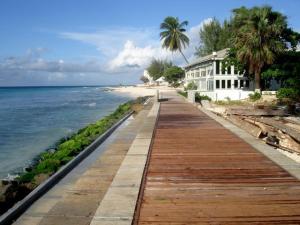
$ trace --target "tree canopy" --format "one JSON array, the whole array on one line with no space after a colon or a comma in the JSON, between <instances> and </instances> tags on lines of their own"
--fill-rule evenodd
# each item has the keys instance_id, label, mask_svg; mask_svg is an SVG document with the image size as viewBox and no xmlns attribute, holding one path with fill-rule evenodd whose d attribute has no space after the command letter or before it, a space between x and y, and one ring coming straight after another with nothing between
<instances>
[{"instance_id":1,"label":"tree canopy","mask_svg":"<svg viewBox=\"0 0 300 225\"><path fill-rule=\"evenodd\" d=\"M163 22L161 23L160 28L162 30L160 33L160 37L162 41L162 47L167 49L173 52L178 51L181 53L187 63L189 62L188 61L182 51L185 48L189 45L189 39L184 32L186 32L186 31L185 27L188 25L188 21L186 21L180 22L178 18L172 17L170 16L165 18Z\"/></svg>"},{"instance_id":2,"label":"tree canopy","mask_svg":"<svg viewBox=\"0 0 300 225\"><path fill-rule=\"evenodd\" d=\"M148 83L149 81L149 79L143 75L140 77L140 80L144 83Z\"/></svg>"},{"instance_id":3,"label":"tree canopy","mask_svg":"<svg viewBox=\"0 0 300 225\"><path fill-rule=\"evenodd\" d=\"M233 30L232 47L233 54L236 60L244 65L249 74L254 74L255 78L255 89L261 90L261 73L264 66L272 64L276 59L276 57L282 53L287 47L286 42L284 38L288 29L286 17L280 13L272 10L272 8L268 6L256 7L250 8L242 7L233 10L233 16L231 22Z\"/></svg>"},{"instance_id":4,"label":"tree canopy","mask_svg":"<svg viewBox=\"0 0 300 225\"><path fill-rule=\"evenodd\" d=\"M292 88L298 91L298 92L300 96L300 52L288 51L286 51L279 55L274 63L274 64L264 68L262 73L262 77L266 82L272 78L282 82L282 87L288 88Z\"/></svg>"},{"instance_id":5,"label":"tree canopy","mask_svg":"<svg viewBox=\"0 0 300 225\"><path fill-rule=\"evenodd\" d=\"M203 25L199 32L200 42L200 46L196 48L196 50L195 55L200 56L204 56L210 54L214 51L218 51L230 47L230 42L232 34L231 30L231 26L229 22L225 20L222 25L216 18L214 18L208 23Z\"/></svg>"},{"instance_id":6,"label":"tree canopy","mask_svg":"<svg viewBox=\"0 0 300 225\"><path fill-rule=\"evenodd\" d=\"M168 61L165 60L153 59L150 64L146 69L151 77L155 80L159 78L164 75L164 71L168 68L172 66L172 63Z\"/></svg>"},{"instance_id":7,"label":"tree canopy","mask_svg":"<svg viewBox=\"0 0 300 225\"><path fill-rule=\"evenodd\" d=\"M177 66L173 66L168 68L164 71L164 76L166 81L171 84L171 85L176 86L176 85L180 80L184 78L185 74L183 69Z\"/></svg>"}]
</instances>

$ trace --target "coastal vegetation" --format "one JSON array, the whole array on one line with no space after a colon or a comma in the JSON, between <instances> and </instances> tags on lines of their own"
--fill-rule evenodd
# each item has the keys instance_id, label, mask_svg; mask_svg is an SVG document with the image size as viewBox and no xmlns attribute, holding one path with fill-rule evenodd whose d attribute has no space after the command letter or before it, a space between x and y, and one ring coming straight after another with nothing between
<instances>
[{"instance_id":1,"label":"coastal vegetation","mask_svg":"<svg viewBox=\"0 0 300 225\"><path fill-rule=\"evenodd\" d=\"M281 82L281 86L282 88L278 90L277 97L281 99L288 98L294 101L299 100L300 96L300 52L292 51L286 51L278 56L273 64L263 69L262 76L264 89L268 89L269 82L273 79L275 79Z\"/></svg>"},{"instance_id":2,"label":"coastal vegetation","mask_svg":"<svg viewBox=\"0 0 300 225\"><path fill-rule=\"evenodd\" d=\"M152 77L154 81L161 77L164 77L165 79L170 85L174 87L177 87L181 84L178 82L184 78L184 70L180 67L173 65L172 62L171 62L164 60L153 59L150 64L146 69L151 77ZM147 83L148 79L146 77L142 76L141 80L145 83Z\"/></svg>"},{"instance_id":3,"label":"coastal vegetation","mask_svg":"<svg viewBox=\"0 0 300 225\"><path fill-rule=\"evenodd\" d=\"M160 28L162 30L160 33L160 37L162 41L162 47L167 49L173 52L179 51L183 57L187 64L189 63L185 55L183 54L182 50L185 48L189 45L189 39L185 33L186 31L185 27L188 25L188 21L186 21L180 22L178 18L172 17L171 18L170 16L165 18L163 22L161 23Z\"/></svg>"},{"instance_id":4,"label":"coastal vegetation","mask_svg":"<svg viewBox=\"0 0 300 225\"><path fill-rule=\"evenodd\" d=\"M260 99L261 99L262 95L260 94L262 93L256 92L252 94L249 94L249 99L252 101L256 101Z\"/></svg>"},{"instance_id":5,"label":"coastal vegetation","mask_svg":"<svg viewBox=\"0 0 300 225\"><path fill-rule=\"evenodd\" d=\"M163 75L166 81L174 87L178 87L180 84L179 85L178 81L183 79L185 74L183 69L177 66L173 66L168 68L164 71Z\"/></svg>"},{"instance_id":6,"label":"coastal vegetation","mask_svg":"<svg viewBox=\"0 0 300 225\"><path fill-rule=\"evenodd\" d=\"M271 7L266 6L264 7L255 7L248 9L244 7L233 10L233 15L232 24L234 32L233 33L233 49L237 61L246 65L249 74L254 74L255 85L255 89L260 91L261 87L261 73L264 66L272 64L278 55L282 53L287 47L283 38L284 34L287 29L287 21L285 16L278 12L273 11Z\"/></svg>"},{"instance_id":7,"label":"coastal vegetation","mask_svg":"<svg viewBox=\"0 0 300 225\"><path fill-rule=\"evenodd\" d=\"M143 75L140 77L140 80L144 83L145 83L149 82L149 79Z\"/></svg>"},{"instance_id":8,"label":"coastal vegetation","mask_svg":"<svg viewBox=\"0 0 300 225\"><path fill-rule=\"evenodd\" d=\"M171 67L174 65L170 62L165 60L153 59L149 65L146 69L151 77L155 80L163 76L164 75L164 71L170 67Z\"/></svg>"},{"instance_id":9,"label":"coastal vegetation","mask_svg":"<svg viewBox=\"0 0 300 225\"><path fill-rule=\"evenodd\" d=\"M195 55L199 57L201 57L210 54L214 51L218 51L230 47L230 39L232 34L230 23L226 20L225 20L222 25L216 18L213 18L212 20L205 24L200 28L199 35L201 41L199 47L196 47L196 50Z\"/></svg>"},{"instance_id":10,"label":"coastal vegetation","mask_svg":"<svg viewBox=\"0 0 300 225\"><path fill-rule=\"evenodd\" d=\"M194 81L189 83L188 84L185 88L186 92L188 90L197 90L198 87L196 83Z\"/></svg>"},{"instance_id":11,"label":"coastal vegetation","mask_svg":"<svg viewBox=\"0 0 300 225\"><path fill-rule=\"evenodd\" d=\"M81 129L69 137L63 138L57 142L56 146L50 150L41 153L37 158L36 162L32 165L15 180L4 184L2 181L0 192L0 214L4 213L8 208L12 207L14 203L22 199L31 191L50 176L60 169L60 168L71 160L101 135L122 118L130 112L140 108L139 106L145 101L147 97L140 97L135 100L129 101L119 106L114 112L92 124L89 125Z\"/></svg>"}]
</instances>

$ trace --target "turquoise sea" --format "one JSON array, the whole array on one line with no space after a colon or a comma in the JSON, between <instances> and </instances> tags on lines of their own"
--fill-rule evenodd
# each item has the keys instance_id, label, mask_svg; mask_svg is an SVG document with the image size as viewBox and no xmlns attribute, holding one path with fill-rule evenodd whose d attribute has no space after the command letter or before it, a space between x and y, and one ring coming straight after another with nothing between
<instances>
[{"instance_id":1,"label":"turquoise sea","mask_svg":"<svg viewBox=\"0 0 300 225\"><path fill-rule=\"evenodd\" d=\"M18 87L0 88L0 178L6 177L9 173L11 174L20 171L29 164L31 163L33 158L43 151L53 146L55 142L61 138L69 135L88 124L93 122L112 112L118 105L131 99L130 97L109 92L106 87L96 87Z\"/></svg>"}]
</instances>

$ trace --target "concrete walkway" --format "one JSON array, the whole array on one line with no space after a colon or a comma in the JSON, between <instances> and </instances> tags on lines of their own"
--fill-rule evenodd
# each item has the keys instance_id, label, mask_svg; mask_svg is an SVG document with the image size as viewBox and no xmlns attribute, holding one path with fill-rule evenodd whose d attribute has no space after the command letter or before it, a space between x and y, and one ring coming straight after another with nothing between
<instances>
[{"instance_id":1,"label":"concrete walkway","mask_svg":"<svg viewBox=\"0 0 300 225\"><path fill-rule=\"evenodd\" d=\"M133 218L143 175L149 150L158 113L159 107L159 103L155 103L151 110L145 119L142 127L140 131L137 135L130 148L117 173L113 180L111 185L106 193L95 214L91 224L94 225L131 225Z\"/></svg>"},{"instance_id":2,"label":"concrete walkway","mask_svg":"<svg viewBox=\"0 0 300 225\"><path fill-rule=\"evenodd\" d=\"M138 205L134 220L134 224L148 225L153 224L167 225L200 224L228 224L232 225L251 224L300 224L300 181L295 176L299 175L299 165L269 147L250 137L246 133L208 113L202 112L194 106L188 103L174 93L167 96L168 100L161 103L160 111L142 188L139 198Z\"/></svg>"},{"instance_id":3,"label":"concrete walkway","mask_svg":"<svg viewBox=\"0 0 300 225\"><path fill-rule=\"evenodd\" d=\"M142 137L141 129L145 127L145 121L152 107L152 101L134 118L130 118L120 127L100 146L87 158L53 188L31 206L15 223L19 225L72 225L85 225L90 224L98 207L103 199L129 150L137 136ZM127 163L130 163L130 159L127 159ZM151 133L152 136L153 127Z\"/></svg>"}]
</instances>

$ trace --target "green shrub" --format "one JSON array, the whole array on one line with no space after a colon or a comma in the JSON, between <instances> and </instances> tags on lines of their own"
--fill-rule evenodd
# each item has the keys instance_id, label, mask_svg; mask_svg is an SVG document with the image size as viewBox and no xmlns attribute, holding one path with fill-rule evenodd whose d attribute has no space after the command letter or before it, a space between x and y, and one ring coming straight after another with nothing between
<instances>
[{"instance_id":1,"label":"green shrub","mask_svg":"<svg viewBox=\"0 0 300 225\"><path fill-rule=\"evenodd\" d=\"M261 94L258 92L253 93L255 94L249 94L249 97L251 101L256 101L260 99L261 98Z\"/></svg>"},{"instance_id":2,"label":"green shrub","mask_svg":"<svg viewBox=\"0 0 300 225\"><path fill-rule=\"evenodd\" d=\"M298 100L300 95L300 91L293 88L281 88L277 91L276 96L277 98L281 100L283 99Z\"/></svg>"},{"instance_id":3,"label":"green shrub","mask_svg":"<svg viewBox=\"0 0 300 225\"><path fill-rule=\"evenodd\" d=\"M60 166L60 160L54 159L47 159L45 160L40 162L35 169L36 170L34 170L36 174L47 173L49 173L56 172Z\"/></svg>"},{"instance_id":4,"label":"green shrub","mask_svg":"<svg viewBox=\"0 0 300 225\"><path fill-rule=\"evenodd\" d=\"M201 102L202 100L206 100L211 101L211 98L205 95L201 95L198 93L196 93L195 96L195 101L197 102Z\"/></svg>"},{"instance_id":5,"label":"green shrub","mask_svg":"<svg viewBox=\"0 0 300 225\"><path fill-rule=\"evenodd\" d=\"M33 181L36 174L32 171L31 172L27 172L20 175L22 176L18 177L18 178L17 180L22 183L27 183Z\"/></svg>"},{"instance_id":6,"label":"green shrub","mask_svg":"<svg viewBox=\"0 0 300 225\"><path fill-rule=\"evenodd\" d=\"M185 89L185 91L190 90L197 90L198 87L195 82L190 82Z\"/></svg>"}]
</instances>

